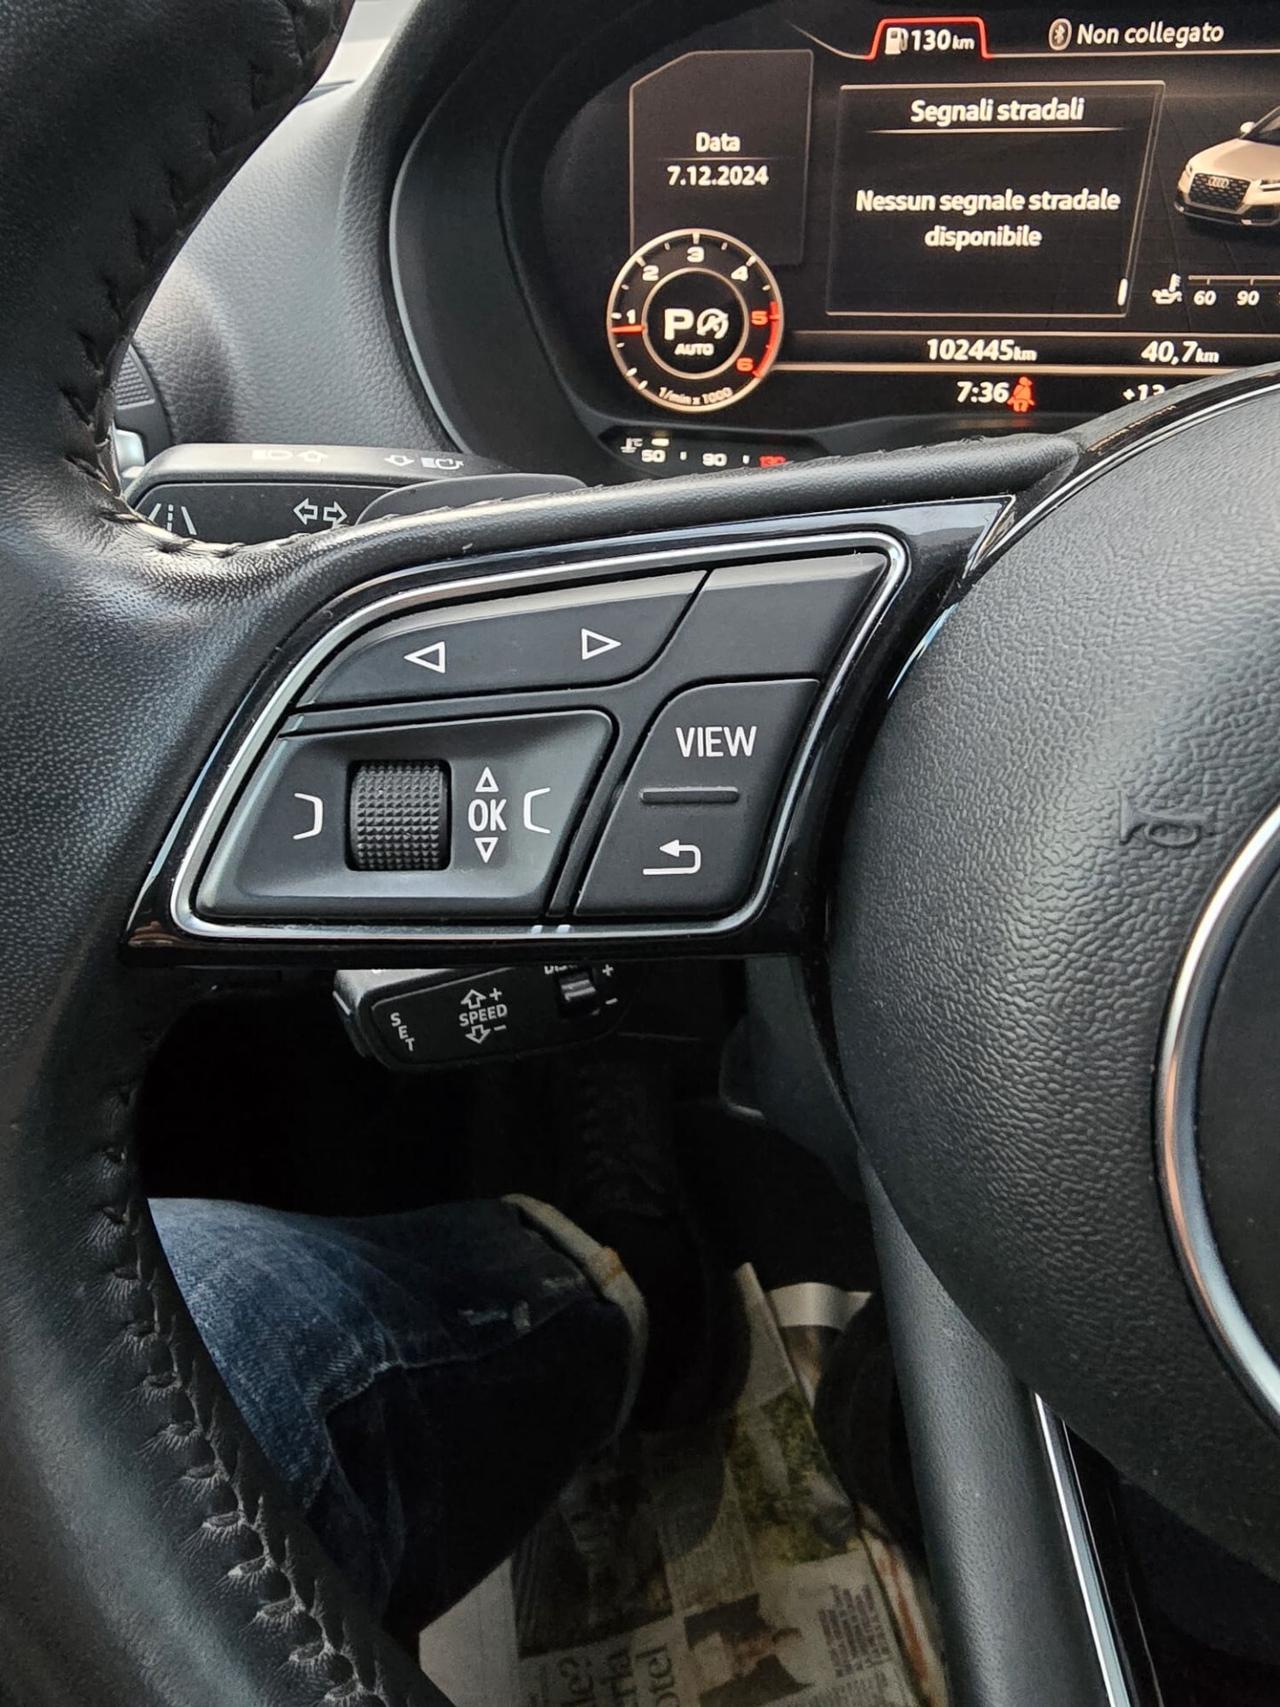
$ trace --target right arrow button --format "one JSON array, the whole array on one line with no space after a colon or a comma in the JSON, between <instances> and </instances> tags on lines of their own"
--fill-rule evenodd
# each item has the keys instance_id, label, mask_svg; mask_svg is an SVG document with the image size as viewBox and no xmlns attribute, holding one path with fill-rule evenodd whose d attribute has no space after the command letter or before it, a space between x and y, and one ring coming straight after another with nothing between
<instances>
[{"instance_id":1,"label":"right arrow button","mask_svg":"<svg viewBox=\"0 0 1280 1707\"><path fill-rule=\"evenodd\" d=\"M699 916L726 914L746 899L759 866L784 780L818 684L805 680L718 683L687 690L666 704L645 739L591 863L576 911L578 917Z\"/></svg>"},{"instance_id":2,"label":"right arrow button","mask_svg":"<svg viewBox=\"0 0 1280 1707\"><path fill-rule=\"evenodd\" d=\"M617 649L623 644L620 640L599 633L584 626L580 631L581 659L587 661Z\"/></svg>"}]
</instances>

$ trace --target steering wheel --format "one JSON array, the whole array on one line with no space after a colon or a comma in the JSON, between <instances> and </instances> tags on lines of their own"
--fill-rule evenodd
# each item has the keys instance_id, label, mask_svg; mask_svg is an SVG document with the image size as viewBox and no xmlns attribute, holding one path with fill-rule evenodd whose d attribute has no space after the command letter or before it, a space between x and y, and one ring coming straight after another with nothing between
<instances>
[{"instance_id":1,"label":"steering wheel","mask_svg":"<svg viewBox=\"0 0 1280 1707\"><path fill-rule=\"evenodd\" d=\"M909 601L886 611L867 667L862 774L835 802L843 837L827 870L830 1011L852 1106L871 1167L939 1279L1022 1379L1128 1475L1233 1551L1280 1576L1280 1273L1270 1251L1280 1180L1264 1140L1275 1124L1275 988L1280 771L1280 375L1233 379L1109 419L1076 439L1029 439L538 499L241 549L178 539L139 518L118 497L109 447L109 387L121 346L174 250L228 176L319 75L344 20L339 0L12 0L0 20L0 442L3 446L0 1048L0 1381L4 1687L23 1707L430 1703L441 1697L363 1611L282 1496L197 1338L155 1238L138 1178L134 1122L141 1073L190 975L121 951L125 920L230 725L260 703L296 633L348 591L413 566L476 560L773 519L815 521L983 494L999 499L996 527L959 561L942 611Z\"/></svg>"}]
</instances>

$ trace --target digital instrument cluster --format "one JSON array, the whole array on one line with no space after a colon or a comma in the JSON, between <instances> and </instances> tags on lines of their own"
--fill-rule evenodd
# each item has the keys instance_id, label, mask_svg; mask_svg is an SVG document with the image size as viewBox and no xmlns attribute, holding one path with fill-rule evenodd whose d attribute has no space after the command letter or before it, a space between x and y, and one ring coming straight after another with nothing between
<instances>
[{"instance_id":1,"label":"digital instrument cluster","mask_svg":"<svg viewBox=\"0 0 1280 1707\"><path fill-rule=\"evenodd\" d=\"M599 417L621 423L613 443L634 461L691 463L677 419L717 426L725 445L694 453L694 466L739 466L741 431L791 435L877 419L943 417L967 427L1089 416L1195 378L1276 358L1280 346L1280 7L1232 5L1213 13L1001 6L985 14L922 17L836 0L785 0L710 27L618 80L577 113L549 160L542 201L564 366L571 385Z\"/></svg>"}]
</instances>

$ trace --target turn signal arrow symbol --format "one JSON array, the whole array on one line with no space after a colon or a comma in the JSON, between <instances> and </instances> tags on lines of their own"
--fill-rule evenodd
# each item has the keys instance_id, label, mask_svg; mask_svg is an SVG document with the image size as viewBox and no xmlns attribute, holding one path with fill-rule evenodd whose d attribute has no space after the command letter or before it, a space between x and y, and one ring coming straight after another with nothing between
<instances>
[{"instance_id":1,"label":"turn signal arrow symbol","mask_svg":"<svg viewBox=\"0 0 1280 1707\"><path fill-rule=\"evenodd\" d=\"M581 631L581 656L583 661L587 661L597 656L619 648L623 642L584 627Z\"/></svg>"},{"instance_id":2,"label":"turn signal arrow symbol","mask_svg":"<svg viewBox=\"0 0 1280 1707\"><path fill-rule=\"evenodd\" d=\"M405 662L442 674L446 673L446 643L442 641L405 655Z\"/></svg>"}]
</instances>

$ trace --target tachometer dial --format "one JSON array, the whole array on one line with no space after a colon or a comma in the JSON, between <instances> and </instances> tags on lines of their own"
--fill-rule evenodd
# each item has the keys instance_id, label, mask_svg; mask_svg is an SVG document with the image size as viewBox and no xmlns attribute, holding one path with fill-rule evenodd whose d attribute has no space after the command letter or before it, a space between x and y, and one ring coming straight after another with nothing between
<instances>
[{"instance_id":1,"label":"tachometer dial","mask_svg":"<svg viewBox=\"0 0 1280 1707\"><path fill-rule=\"evenodd\" d=\"M753 251L723 232L676 231L651 241L624 265L609 296L607 327L610 348L623 375L640 394L665 408L688 413L717 411L740 400L763 380L775 360L781 342L783 314L777 283L768 267Z\"/></svg>"}]
</instances>

